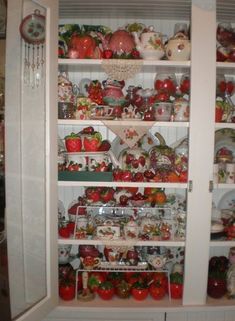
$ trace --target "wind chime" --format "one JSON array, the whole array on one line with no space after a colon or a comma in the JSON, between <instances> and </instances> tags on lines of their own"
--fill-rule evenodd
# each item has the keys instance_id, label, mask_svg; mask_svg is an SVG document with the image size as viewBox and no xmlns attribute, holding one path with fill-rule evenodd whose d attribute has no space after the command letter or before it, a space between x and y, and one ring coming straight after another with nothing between
<instances>
[{"instance_id":1,"label":"wind chime","mask_svg":"<svg viewBox=\"0 0 235 321\"><path fill-rule=\"evenodd\" d=\"M24 83L32 88L39 87L41 80L43 77L44 53L45 31L45 16L41 15L39 10L37 8L33 13L25 17L22 21L20 25L20 33L24 41L24 60L23 73Z\"/></svg>"}]
</instances>

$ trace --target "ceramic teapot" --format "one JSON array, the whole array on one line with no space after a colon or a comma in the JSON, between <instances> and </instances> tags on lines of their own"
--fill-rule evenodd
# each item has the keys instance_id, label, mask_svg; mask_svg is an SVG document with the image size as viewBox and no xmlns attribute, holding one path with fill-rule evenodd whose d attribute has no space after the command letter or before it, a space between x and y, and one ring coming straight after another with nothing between
<instances>
[{"instance_id":1,"label":"ceramic teapot","mask_svg":"<svg viewBox=\"0 0 235 321\"><path fill-rule=\"evenodd\" d=\"M104 36L103 34L98 32L97 34L100 39L102 43L103 50L112 50L113 53L119 53L117 54L125 53L130 54L133 49L134 49L135 45L135 44L134 40L132 36L128 31L120 29L117 30L111 34Z\"/></svg>"},{"instance_id":2,"label":"ceramic teapot","mask_svg":"<svg viewBox=\"0 0 235 321\"><path fill-rule=\"evenodd\" d=\"M102 82L104 88L103 91L103 100L105 104L115 107L116 106L124 106L126 103L126 99L122 90L125 84L123 81L120 81L109 79L106 80Z\"/></svg>"},{"instance_id":3,"label":"ceramic teapot","mask_svg":"<svg viewBox=\"0 0 235 321\"><path fill-rule=\"evenodd\" d=\"M133 147L135 148L130 148L124 149L121 153L119 157L119 163L121 164L121 168L124 170L130 170L135 173L140 172L142 173L148 169L149 169L150 163L149 156L147 152L143 149L140 147Z\"/></svg>"},{"instance_id":4,"label":"ceramic teapot","mask_svg":"<svg viewBox=\"0 0 235 321\"><path fill-rule=\"evenodd\" d=\"M160 59L164 56L165 52L163 42L163 35L159 32L155 32L153 26L150 26L142 32L139 38L137 32L132 32L135 42L137 50L140 52L141 57L148 60L155 59L157 60Z\"/></svg>"},{"instance_id":5,"label":"ceramic teapot","mask_svg":"<svg viewBox=\"0 0 235 321\"><path fill-rule=\"evenodd\" d=\"M158 139L160 143L160 145L154 146L150 149L149 153L150 161L150 167L154 169L154 170L163 169L170 169L174 167L175 159L175 154L174 149L166 145L164 138L162 137L160 133L155 133L155 135Z\"/></svg>"},{"instance_id":6,"label":"ceramic teapot","mask_svg":"<svg viewBox=\"0 0 235 321\"><path fill-rule=\"evenodd\" d=\"M183 33L179 32L180 33L175 34L175 36L170 39L169 40L166 46L166 55L168 60L179 61L186 61L190 59L191 48L191 44L190 41L187 36Z\"/></svg>"},{"instance_id":7,"label":"ceramic teapot","mask_svg":"<svg viewBox=\"0 0 235 321\"><path fill-rule=\"evenodd\" d=\"M148 263L156 269L160 269L164 268L164 267L167 262L167 257L163 255L148 255L147 259Z\"/></svg>"}]
</instances>

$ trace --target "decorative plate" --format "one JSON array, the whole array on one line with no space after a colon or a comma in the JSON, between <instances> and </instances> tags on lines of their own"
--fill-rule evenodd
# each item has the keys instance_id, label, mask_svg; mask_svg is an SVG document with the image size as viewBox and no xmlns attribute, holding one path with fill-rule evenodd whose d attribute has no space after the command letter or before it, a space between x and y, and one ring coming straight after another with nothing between
<instances>
[{"instance_id":1,"label":"decorative plate","mask_svg":"<svg viewBox=\"0 0 235 321\"><path fill-rule=\"evenodd\" d=\"M27 16L23 19L20 25L20 32L22 37L25 41L27 43L36 45L41 44L44 42L45 38L45 16L41 15L39 10L35 10L34 13Z\"/></svg>"},{"instance_id":2,"label":"decorative plate","mask_svg":"<svg viewBox=\"0 0 235 321\"><path fill-rule=\"evenodd\" d=\"M226 148L231 151L232 151L233 155L234 158L235 156L235 129L229 128L222 128L224 129L217 130L215 133L215 156L221 148Z\"/></svg>"},{"instance_id":3,"label":"decorative plate","mask_svg":"<svg viewBox=\"0 0 235 321\"><path fill-rule=\"evenodd\" d=\"M218 208L222 210L223 209L230 209L235 210L235 193L233 189L232 191L230 191L224 194L220 200L218 204Z\"/></svg>"}]
</instances>

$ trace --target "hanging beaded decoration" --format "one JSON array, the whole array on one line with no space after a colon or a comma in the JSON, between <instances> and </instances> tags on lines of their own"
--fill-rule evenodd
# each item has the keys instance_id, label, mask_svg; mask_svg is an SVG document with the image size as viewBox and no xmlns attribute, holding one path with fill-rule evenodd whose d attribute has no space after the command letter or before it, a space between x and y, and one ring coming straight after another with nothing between
<instances>
[{"instance_id":1,"label":"hanging beaded decoration","mask_svg":"<svg viewBox=\"0 0 235 321\"><path fill-rule=\"evenodd\" d=\"M120 81L122 80L126 80L133 77L138 73L140 72L143 63L142 60L135 60L125 59L127 60L121 59L103 59L102 62L102 66L104 70L109 77L109 78Z\"/></svg>"},{"instance_id":2,"label":"hanging beaded decoration","mask_svg":"<svg viewBox=\"0 0 235 321\"><path fill-rule=\"evenodd\" d=\"M24 67L23 71L24 83L29 86L33 88L38 87L43 76L44 54L45 29L45 16L41 15L39 10L37 8L33 14L26 16L22 21L20 25L20 33L24 41Z\"/></svg>"}]
</instances>

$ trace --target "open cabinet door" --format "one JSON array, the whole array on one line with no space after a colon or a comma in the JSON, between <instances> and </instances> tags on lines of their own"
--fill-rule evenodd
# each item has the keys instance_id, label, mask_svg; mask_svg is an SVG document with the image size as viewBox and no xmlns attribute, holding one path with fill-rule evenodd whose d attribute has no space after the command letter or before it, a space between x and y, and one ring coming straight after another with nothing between
<instances>
[{"instance_id":1,"label":"open cabinet door","mask_svg":"<svg viewBox=\"0 0 235 321\"><path fill-rule=\"evenodd\" d=\"M40 321L56 306L58 297L57 254L57 126L57 60L58 0L8 0L6 63L6 100L5 123L5 156L6 196L6 216L11 314L14 320ZM37 32L42 32L43 25L45 29L44 40L39 42L31 41L33 37L37 38ZM29 16L23 26L22 21ZM30 37L27 41L25 34ZM36 34L32 35L35 29ZM20 24L22 28L20 33Z\"/></svg>"}]
</instances>

